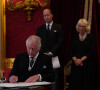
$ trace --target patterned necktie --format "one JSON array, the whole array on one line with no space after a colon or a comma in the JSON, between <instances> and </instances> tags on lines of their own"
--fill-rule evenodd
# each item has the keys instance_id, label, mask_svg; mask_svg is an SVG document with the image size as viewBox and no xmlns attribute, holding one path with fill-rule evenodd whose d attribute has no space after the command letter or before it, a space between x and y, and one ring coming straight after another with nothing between
<instances>
[{"instance_id":1,"label":"patterned necktie","mask_svg":"<svg viewBox=\"0 0 100 90\"><path fill-rule=\"evenodd\" d=\"M30 63L30 67L32 68L34 62L34 58L32 56Z\"/></svg>"}]
</instances>

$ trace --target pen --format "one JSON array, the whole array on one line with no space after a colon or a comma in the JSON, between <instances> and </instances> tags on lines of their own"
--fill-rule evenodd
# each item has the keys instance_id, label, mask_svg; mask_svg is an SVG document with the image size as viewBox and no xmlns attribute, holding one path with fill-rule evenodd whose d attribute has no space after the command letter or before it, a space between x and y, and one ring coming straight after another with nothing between
<instances>
[{"instance_id":1,"label":"pen","mask_svg":"<svg viewBox=\"0 0 100 90\"><path fill-rule=\"evenodd\" d=\"M17 82L17 81L12 75L13 80Z\"/></svg>"}]
</instances>

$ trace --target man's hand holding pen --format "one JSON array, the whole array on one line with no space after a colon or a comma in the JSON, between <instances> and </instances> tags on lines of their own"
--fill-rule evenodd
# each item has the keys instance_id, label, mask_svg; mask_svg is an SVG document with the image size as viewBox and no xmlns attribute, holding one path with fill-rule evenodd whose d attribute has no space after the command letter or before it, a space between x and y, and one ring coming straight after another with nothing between
<instances>
[{"instance_id":1,"label":"man's hand holding pen","mask_svg":"<svg viewBox=\"0 0 100 90\"><path fill-rule=\"evenodd\" d=\"M13 75L13 76L10 77L9 80L10 83L17 83L18 79L18 77Z\"/></svg>"}]
</instances>

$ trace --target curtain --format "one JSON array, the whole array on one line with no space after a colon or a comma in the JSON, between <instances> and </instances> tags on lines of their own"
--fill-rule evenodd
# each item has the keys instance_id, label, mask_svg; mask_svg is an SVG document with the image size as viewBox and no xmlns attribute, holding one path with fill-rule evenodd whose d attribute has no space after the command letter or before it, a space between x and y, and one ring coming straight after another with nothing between
<instances>
[{"instance_id":1,"label":"curtain","mask_svg":"<svg viewBox=\"0 0 100 90\"><path fill-rule=\"evenodd\" d=\"M54 18L54 22L60 23L62 25L64 37L61 53L62 57L62 62L64 67L71 58L70 57L70 48L71 40L74 34L76 34L76 28L75 30L77 22L80 18L83 18L84 12L84 6L85 0L59 0L60 1L56 0L51 0L51 9L54 15L53 20ZM97 0L94 0L93 5L93 10L92 14L93 12L92 23L92 28L91 32L94 36L95 40L95 45L94 60L94 66L96 67L95 71L96 69L96 74L98 85L100 82L100 34L99 36L100 32L100 24L99 26L100 22L100 5Z\"/></svg>"},{"instance_id":2,"label":"curtain","mask_svg":"<svg viewBox=\"0 0 100 90\"><path fill-rule=\"evenodd\" d=\"M83 17L84 7L84 0L77 0L77 3L76 0L58 0L60 1L56 0L51 0L50 5L50 7L54 16L53 17L54 22L61 24L63 29L63 38L64 38L63 40L61 52L62 60L62 62L61 62L63 66L62 68L64 68L64 67L71 58L70 57L70 51L69 53L71 41L73 34L77 33L76 32L76 28L75 30L76 26L76 24L79 19ZM60 80L60 83L59 87L60 85L60 90L64 90L64 79L63 74L64 74L62 70L62 76Z\"/></svg>"},{"instance_id":3,"label":"curtain","mask_svg":"<svg viewBox=\"0 0 100 90\"><path fill-rule=\"evenodd\" d=\"M37 27L42 24L44 23L43 16L42 17L42 12L43 8L39 8L35 9L32 15L32 21L28 22L30 21L27 21L27 16L23 9L13 10L15 11L9 11L7 8L6 13L6 57L9 58L13 58L18 54L26 51L26 46L25 42L27 38L31 35L35 34L36 32Z\"/></svg>"},{"instance_id":4,"label":"curtain","mask_svg":"<svg viewBox=\"0 0 100 90\"><path fill-rule=\"evenodd\" d=\"M43 24L44 24L43 14L42 13L44 8L50 8L50 2L47 3L49 4L45 7L39 7L41 6L35 7L34 11L33 11L31 16L32 20L30 21L27 20L27 16L24 10L24 8L14 10L12 11L7 9L9 8L6 8L6 13L5 11L6 15L6 58L15 58L16 55L20 53L22 53L26 51L26 42L25 42L27 38L31 35L34 35L36 33L37 27ZM13 2L14 4L20 2L19 0L13 0ZM45 0L40 0L41 2ZM24 1L26 0L22 0L20 1ZM7 0L4 1L7 2Z\"/></svg>"},{"instance_id":5,"label":"curtain","mask_svg":"<svg viewBox=\"0 0 100 90\"><path fill-rule=\"evenodd\" d=\"M92 27L92 32L95 38L95 52L94 57L95 55L94 60L94 64L96 68L95 71L96 69L96 78L98 86L99 89L100 87L100 34L99 36L100 32L100 3L98 3L98 0L94 0L93 7L93 14Z\"/></svg>"},{"instance_id":6,"label":"curtain","mask_svg":"<svg viewBox=\"0 0 100 90\"><path fill-rule=\"evenodd\" d=\"M63 60L62 62L64 66L66 64L69 59L70 61L69 52L70 46L72 35L76 33L76 29L74 28L76 28L76 24L79 19L83 17L84 7L84 0L77 0L77 2L74 0L60 0L58 3L58 0L51 0L51 9L53 13L54 17L53 16L54 22L60 23L62 26L63 30L63 34L64 38L62 46L62 56Z\"/></svg>"}]
</instances>

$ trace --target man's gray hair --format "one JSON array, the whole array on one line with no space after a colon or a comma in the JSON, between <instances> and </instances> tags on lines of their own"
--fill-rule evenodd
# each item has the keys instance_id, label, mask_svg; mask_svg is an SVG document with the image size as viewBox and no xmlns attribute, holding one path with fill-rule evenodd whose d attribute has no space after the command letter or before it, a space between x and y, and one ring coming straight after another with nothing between
<instances>
[{"instance_id":1,"label":"man's gray hair","mask_svg":"<svg viewBox=\"0 0 100 90\"><path fill-rule=\"evenodd\" d=\"M29 42L32 42L37 43L39 49L40 47L41 49L41 38L40 37L35 35L31 35L31 37L30 35L26 41L26 48Z\"/></svg>"}]
</instances>

